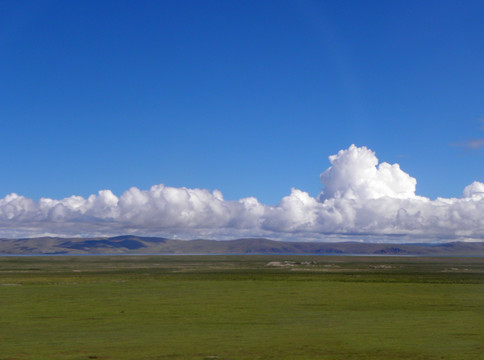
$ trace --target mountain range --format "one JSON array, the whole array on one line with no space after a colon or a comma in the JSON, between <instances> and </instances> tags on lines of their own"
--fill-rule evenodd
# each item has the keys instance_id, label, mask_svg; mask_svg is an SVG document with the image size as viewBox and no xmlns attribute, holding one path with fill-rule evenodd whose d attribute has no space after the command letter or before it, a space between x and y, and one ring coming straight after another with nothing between
<instances>
[{"instance_id":1,"label":"mountain range","mask_svg":"<svg viewBox=\"0 0 484 360\"><path fill-rule=\"evenodd\" d=\"M278 241L262 238L249 238L230 240L177 240L158 237L145 237L129 235L112 237L78 238L45 237L13 239L0 239L0 254L7 255L65 255L88 254L228 254L303 254L326 255L412 255L445 256L484 256L484 242L452 242L436 244L406 244L384 243L336 242L292 242Z\"/></svg>"}]
</instances>

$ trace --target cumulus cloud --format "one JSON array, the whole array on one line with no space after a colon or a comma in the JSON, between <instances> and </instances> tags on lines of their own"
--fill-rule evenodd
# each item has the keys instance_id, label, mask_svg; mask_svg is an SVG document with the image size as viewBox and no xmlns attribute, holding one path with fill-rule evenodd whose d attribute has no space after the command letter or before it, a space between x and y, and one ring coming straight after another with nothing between
<instances>
[{"instance_id":1,"label":"cumulus cloud","mask_svg":"<svg viewBox=\"0 0 484 360\"><path fill-rule=\"evenodd\" d=\"M333 155L329 157L332 166L322 173L320 178L325 187L325 191L321 195L322 199L334 198L375 199L383 197L401 198L410 198L415 196L416 180L401 170L398 164L391 165L384 162L378 165L378 160L373 152L365 147L359 148L352 144L347 150L340 150L337 155Z\"/></svg>"},{"instance_id":2,"label":"cumulus cloud","mask_svg":"<svg viewBox=\"0 0 484 360\"><path fill-rule=\"evenodd\" d=\"M401 169L398 164L380 163L374 152L367 148L352 146L329 157L331 166L319 176L325 190L316 198L301 190L295 188L275 206L262 205L256 198L251 197L233 201L226 201L218 190L178 188L156 185L145 191L134 187L126 191L118 197L109 190L103 190L86 198L75 196L59 200L44 198L37 201L12 193L0 200L0 236L8 237L49 235L70 236L116 235L128 233L144 235L174 236L188 238L204 237L215 238L232 238L240 236L264 236L292 240L349 240L354 239L371 241L377 239L410 242L460 240L484 240L484 183L476 181L465 188L461 198L439 198L432 200L415 194L417 180Z\"/></svg>"},{"instance_id":3,"label":"cumulus cloud","mask_svg":"<svg viewBox=\"0 0 484 360\"><path fill-rule=\"evenodd\" d=\"M465 187L463 194L466 198L470 198L475 197L480 198L484 197L484 183L478 182L476 181L471 184Z\"/></svg>"}]
</instances>

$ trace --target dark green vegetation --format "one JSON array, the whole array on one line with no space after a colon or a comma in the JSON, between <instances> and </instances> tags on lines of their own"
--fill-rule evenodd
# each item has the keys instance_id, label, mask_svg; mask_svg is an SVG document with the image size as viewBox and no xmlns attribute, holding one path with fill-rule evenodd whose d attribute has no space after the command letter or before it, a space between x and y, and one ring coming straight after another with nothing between
<instances>
[{"instance_id":1,"label":"dark green vegetation","mask_svg":"<svg viewBox=\"0 0 484 360\"><path fill-rule=\"evenodd\" d=\"M0 257L0 359L299 359L484 359L484 260L480 258L331 257L300 256L120 256L112 257Z\"/></svg>"},{"instance_id":2,"label":"dark green vegetation","mask_svg":"<svg viewBox=\"0 0 484 360\"><path fill-rule=\"evenodd\" d=\"M484 242L455 242L431 244L402 244L380 243L340 242L297 242L277 241L261 238L249 238L226 241L206 240L176 240L157 237L144 237L129 235L124 235L113 237L89 238L65 238L51 237L16 239L0 239L0 254L63 254L67 255L72 254L312 254L323 255L327 254L394 255L458 256L484 256Z\"/></svg>"}]
</instances>

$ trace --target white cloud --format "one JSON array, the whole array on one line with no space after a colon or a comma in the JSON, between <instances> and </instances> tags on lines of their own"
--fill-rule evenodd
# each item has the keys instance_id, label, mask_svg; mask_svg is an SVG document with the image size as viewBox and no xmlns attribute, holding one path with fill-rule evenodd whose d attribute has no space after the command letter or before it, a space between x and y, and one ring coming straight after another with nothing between
<instances>
[{"instance_id":1,"label":"white cloud","mask_svg":"<svg viewBox=\"0 0 484 360\"><path fill-rule=\"evenodd\" d=\"M401 169L398 164L379 163L374 151L353 145L329 157L331 166L320 175L325 190L315 199L306 192L294 188L277 206L263 205L253 197L227 202L219 190L178 188L156 185L145 191L133 187L118 197L109 190L103 190L86 198L75 196L59 200L44 198L37 201L12 193L0 200L0 236L8 237L50 235L68 236L85 235L115 235L128 233L184 237L232 238L240 236L264 236L297 240L358 239L400 239L404 241L442 241L458 239L484 239L484 183L475 181L464 189L462 198L440 198L433 200L415 194L416 180Z\"/></svg>"},{"instance_id":2,"label":"white cloud","mask_svg":"<svg viewBox=\"0 0 484 360\"><path fill-rule=\"evenodd\" d=\"M378 160L373 152L365 147L359 148L352 144L347 150L340 150L337 155L333 155L329 157L332 166L322 173L320 177L321 181L325 187L325 191L322 194L321 199L336 198L345 198L376 199L386 196L394 198L410 198L415 196L416 180L401 170L398 164L391 165L385 162L378 165Z\"/></svg>"},{"instance_id":3,"label":"white cloud","mask_svg":"<svg viewBox=\"0 0 484 360\"><path fill-rule=\"evenodd\" d=\"M471 184L465 187L463 193L465 197L470 198L475 197L480 198L484 198L484 183L478 182L476 181Z\"/></svg>"}]
</instances>

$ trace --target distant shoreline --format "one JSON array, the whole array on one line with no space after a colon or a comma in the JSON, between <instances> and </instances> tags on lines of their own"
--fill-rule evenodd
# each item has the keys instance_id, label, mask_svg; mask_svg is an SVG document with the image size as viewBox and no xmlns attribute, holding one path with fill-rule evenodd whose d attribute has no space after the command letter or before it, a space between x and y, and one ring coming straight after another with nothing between
<instances>
[{"instance_id":1,"label":"distant shoreline","mask_svg":"<svg viewBox=\"0 0 484 360\"><path fill-rule=\"evenodd\" d=\"M158 237L143 237L131 235L124 235L113 237L83 238L71 238L49 237L17 239L0 239L0 256L151 256L171 256L218 255L222 256L240 255L339 256L359 256L430 257L484 257L484 242L449 242L437 244L433 243L420 243L416 244L400 243L323 242L297 242L279 241L263 238L246 238L230 240L209 240L205 239L189 240L177 240Z\"/></svg>"},{"instance_id":2,"label":"distant shoreline","mask_svg":"<svg viewBox=\"0 0 484 360\"><path fill-rule=\"evenodd\" d=\"M213 257L218 256L278 256L282 257L289 256L296 256L307 257L311 256L316 257L376 257L381 258L390 257L394 258L398 257L405 258L411 258L415 257L422 258L428 257L429 258L484 258L484 254L472 255L452 255L454 254L442 255L414 254L404 254L400 255L396 254L336 254L332 253L324 254L302 253L190 253L188 254L178 253L99 253L73 253L69 254L0 254L0 258L3 257L133 257L144 256L163 257L188 256L186 257L201 256Z\"/></svg>"}]
</instances>

